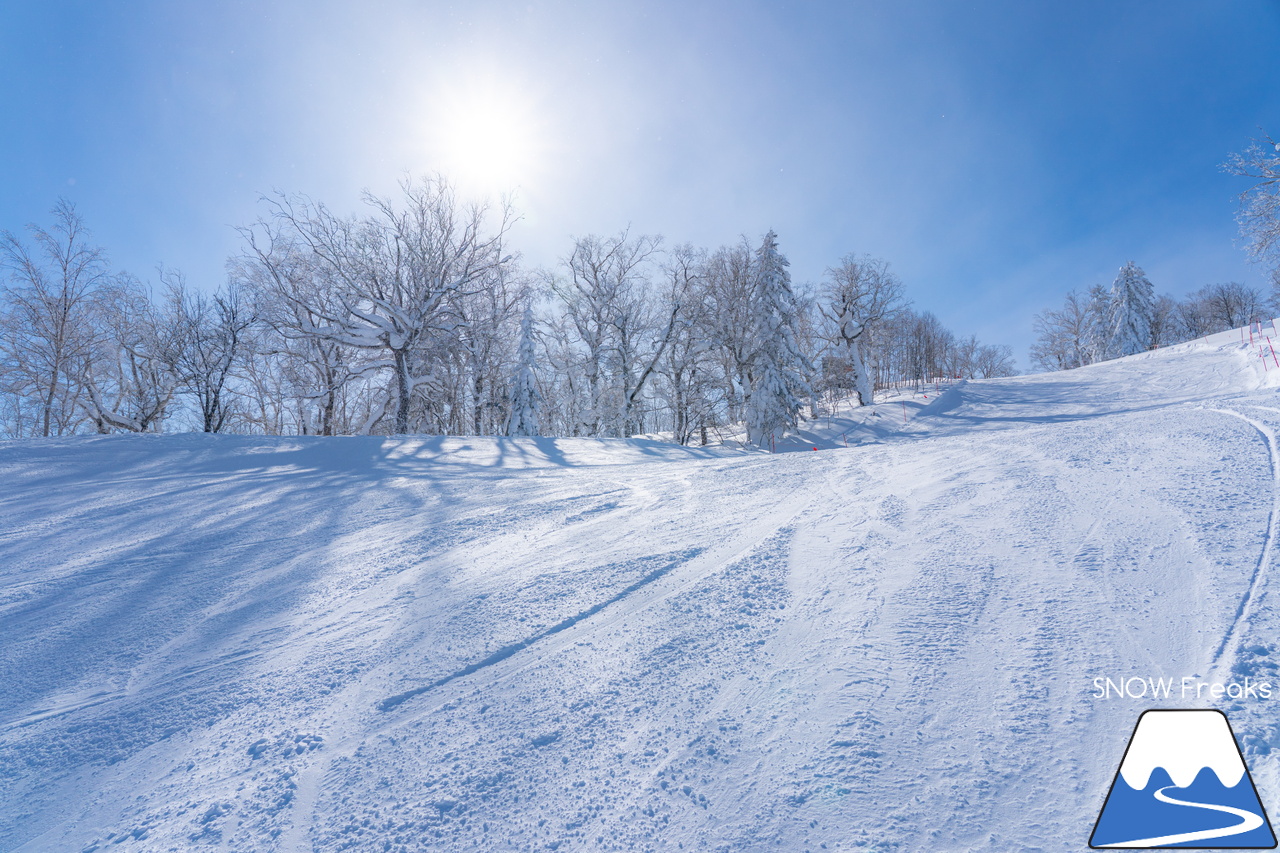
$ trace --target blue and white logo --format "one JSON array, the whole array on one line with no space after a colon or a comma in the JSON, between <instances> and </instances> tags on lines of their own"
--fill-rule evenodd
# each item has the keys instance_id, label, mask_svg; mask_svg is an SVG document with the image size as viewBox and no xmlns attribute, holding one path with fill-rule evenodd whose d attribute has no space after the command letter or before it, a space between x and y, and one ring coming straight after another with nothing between
<instances>
[{"instance_id":1,"label":"blue and white logo","mask_svg":"<svg viewBox=\"0 0 1280 853\"><path fill-rule=\"evenodd\" d=\"M1140 716L1090 839L1090 847L1141 849L1166 848L1275 849L1276 839L1225 715L1217 710L1148 710Z\"/></svg>"}]
</instances>

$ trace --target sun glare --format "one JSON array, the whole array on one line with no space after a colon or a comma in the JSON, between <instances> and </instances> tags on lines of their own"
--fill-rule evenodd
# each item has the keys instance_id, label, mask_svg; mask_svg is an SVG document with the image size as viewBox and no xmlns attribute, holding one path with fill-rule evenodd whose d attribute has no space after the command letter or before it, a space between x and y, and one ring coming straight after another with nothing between
<instances>
[{"instance_id":1,"label":"sun glare","mask_svg":"<svg viewBox=\"0 0 1280 853\"><path fill-rule=\"evenodd\" d=\"M431 134L438 168L462 186L488 194L508 192L531 184L544 159L545 142L540 131L537 111L532 99L515 88L489 81L454 87L441 92L434 105Z\"/></svg>"}]
</instances>

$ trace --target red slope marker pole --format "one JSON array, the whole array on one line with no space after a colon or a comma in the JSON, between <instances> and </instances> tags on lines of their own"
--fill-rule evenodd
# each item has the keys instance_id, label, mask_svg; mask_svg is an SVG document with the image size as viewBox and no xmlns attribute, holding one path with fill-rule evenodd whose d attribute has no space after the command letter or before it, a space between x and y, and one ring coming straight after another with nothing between
<instances>
[{"instance_id":1,"label":"red slope marker pole","mask_svg":"<svg viewBox=\"0 0 1280 853\"><path fill-rule=\"evenodd\" d=\"M1272 356L1275 363L1278 368L1280 368L1280 359L1277 359L1276 353L1272 344L1270 340L1268 340L1268 346L1271 351Z\"/></svg>"}]
</instances>

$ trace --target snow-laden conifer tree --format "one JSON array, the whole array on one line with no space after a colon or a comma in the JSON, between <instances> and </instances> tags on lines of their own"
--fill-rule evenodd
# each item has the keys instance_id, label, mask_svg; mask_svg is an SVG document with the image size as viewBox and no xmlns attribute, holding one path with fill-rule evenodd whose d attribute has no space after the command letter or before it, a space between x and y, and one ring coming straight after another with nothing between
<instances>
[{"instance_id":1,"label":"snow-laden conifer tree","mask_svg":"<svg viewBox=\"0 0 1280 853\"><path fill-rule=\"evenodd\" d=\"M1110 292L1101 284L1093 284L1088 291L1088 300L1086 304L1086 337L1088 358L1084 363L1089 364L1113 358L1117 355L1113 350L1113 306Z\"/></svg>"},{"instance_id":2,"label":"snow-laden conifer tree","mask_svg":"<svg viewBox=\"0 0 1280 853\"><path fill-rule=\"evenodd\" d=\"M1111 357L1126 356L1150 350L1152 321L1155 299L1153 287L1144 272L1131 260L1120 271L1111 289Z\"/></svg>"},{"instance_id":3,"label":"snow-laden conifer tree","mask_svg":"<svg viewBox=\"0 0 1280 853\"><path fill-rule=\"evenodd\" d=\"M517 357L517 368L512 380L509 403L510 407L506 432L510 436L536 436L540 434L538 421L541 404L541 396L537 388L534 373L535 358L532 309L526 306L521 325L521 336Z\"/></svg>"},{"instance_id":4,"label":"snow-laden conifer tree","mask_svg":"<svg viewBox=\"0 0 1280 853\"><path fill-rule=\"evenodd\" d=\"M749 397L746 407L748 440L765 447L771 437L794 425L803 397L808 391L804 358L799 349L796 331L797 301L791 287L787 259L778 251L776 235L771 229L756 252L756 289L753 300L755 337L753 355L751 360Z\"/></svg>"}]
</instances>

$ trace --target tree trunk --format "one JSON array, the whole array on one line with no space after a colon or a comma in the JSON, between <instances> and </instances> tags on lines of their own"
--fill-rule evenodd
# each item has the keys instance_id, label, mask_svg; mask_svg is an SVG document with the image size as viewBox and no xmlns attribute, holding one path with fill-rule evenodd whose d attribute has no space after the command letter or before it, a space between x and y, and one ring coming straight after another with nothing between
<instances>
[{"instance_id":1,"label":"tree trunk","mask_svg":"<svg viewBox=\"0 0 1280 853\"><path fill-rule=\"evenodd\" d=\"M677 369L673 374L673 382L675 394L673 420L673 436L677 442L683 445L687 443L688 436L687 417L685 410L683 379L683 371Z\"/></svg>"},{"instance_id":2,"label":"tree trunk","mask_svg":"<svg viewBox=\"0 0 1280 853\"><path fill-rule=\"evenodd\" d=\"M409 427L410 382L408 364L408 354L403 350L398 350L394 353L397 384L398 407L396 417L396 435L407 435Z\"/></svg>"},{"instance_id":3,"label":"tree trunk","mask_svg":"<svg viewBox=\"0 0 1280 853\"><path fill-rule=\"evenodd\" d=\"M42 435L46 438L50 437L51 429L52 408L54 399L56 395L57 383L57 373L55 372L52 377L48 394L44 400L43 409L43 428Z\"/></svg>"}]
</instances>

